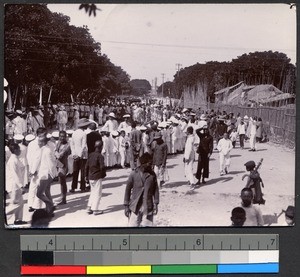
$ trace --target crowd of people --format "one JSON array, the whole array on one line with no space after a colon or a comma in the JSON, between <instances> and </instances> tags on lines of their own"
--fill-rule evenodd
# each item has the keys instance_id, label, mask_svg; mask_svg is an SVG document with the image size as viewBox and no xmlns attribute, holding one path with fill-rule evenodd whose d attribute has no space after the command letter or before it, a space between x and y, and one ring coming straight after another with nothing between
<instances>
[{"instance_id":1,"label":"crowd of people","mask_svg":"<svg viewBox=\"0 0 300 277\"><path fill-rule=\"evenodd\" d=\"M153 215L158 214L159 190L168 179L167 160L169 155L183 154L184 172L192 191L209 177L209 159L214 149L219 151L220 175L228 174L230 170L230 152L239 140L240 149L244 149L244 141L249 139L251 151L256 151L256 143L266 140L261 118L212 110L208 111L194 110L185 108L180 109L166 105L139 103L129 103L109 100L97 105L64 104L41 106L34 108L5 112L5 128L6 194L7 206L6 213L8 221L14 214L14 225L28 224L23 219L24 200L22 195L28 188L28 198L27 205L29 212L38 213L49 218L53 217L58 206L67 204L68 190L71 194L78 191L78 183L80 178L79 192L91 192L86 210L88 214L98 215L104 213L101 209L102 181L105 177L107 169L116 170L127 167L132 170L128 177L124 199L124 209L130 226L151 226L153 222ZM252 162L248 169L250 173L246 187L253 194L251 204L264 204L261 189L261 182ZM61 198L55 206L51 194L51 185L55 179L61 184ZM67 188L66 178L72 177L71 187ZM194 175L195 160L197 163L197 169ZM246 212L248 220L250 216ZM256 225L262 225L260 221Z\"/></svg>"}]
</instances>

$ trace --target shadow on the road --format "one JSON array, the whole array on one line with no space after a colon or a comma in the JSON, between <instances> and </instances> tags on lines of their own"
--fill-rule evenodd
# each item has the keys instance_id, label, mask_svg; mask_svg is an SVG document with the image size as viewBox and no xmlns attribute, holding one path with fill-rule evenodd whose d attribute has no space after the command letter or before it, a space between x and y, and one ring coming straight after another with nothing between
<instances>
[{"instance_id":1,"label":"shadow on the road","mask_svg":"<svg viewBox=\"0 0 300 277\"><path fill-rule=\"evenodd\" d=\"M103 189L114 188L121 186L126 185L126 180L125 180L121 182L111 183L107 183L103 184Z\"/></svg>"},{"instance_id":2,"label":"shadow on the road","mask_svg":"<svg viewBox=\"0 0 300 277\"><path fill-rule=\"evenodd\" d=\"M188 181L180 181L182 182L177 182L167 183L163 185L163 188L173 188L183 186L183 185L188 187L187 182Z\"/></svg>"},{"instance_id":3,"label":"shadow on the road","mask_svg":"<svg viewBox=\"0 0 300 277\"><path fill-rule=\"evenodd\" d=\"M269 225L278 223L278 217L276 213L275 214L271 215L273 214L267 215L263 215L263 217L264 225L268 225L269 227Z\"/></svg>"},{"instance_id":4,"label":"shadow on the road","mask_svg":"<svg viewBox=\"0 0 300 277\"><path fill-rule=\"evenodd\" d=\"M118 205L109 206L104 210L102 211L105 213L109 213L116 212L122 210L124 210L124 205L122 204Z\"/></svg>"},{"instance_id":5,"label":"shadow on the road","mask_svg":"<svg viewBox=\"0 0 300 277\"><path fill-rule=\"evenodd\" d=\"M79 210L84 210L87 208L87 204L89 196L90 195L85 195L79 198L68 200L67 198L67 204L59 206L56 207L56 211L54 212L55 218L55 219L63 216L70 213L73 213ZM106 196L108 195L107 193Z\"/></svg>"},{"instance_id":6,"label":"shadow on the road","mask_svg":"<svg viewBox=\"0 0 300 277\"><path fill-rule=\"evenodd\" d=\"M254 152L266 151L269 149L258 149Z\"/></svg>"},{"instance_id":7,"label":"shadow on the road","mask_svg":"<svg viewBox=\"0 0 300 277\"><path fill-rule=\"evenodd\" d=\"M234 154L236 155L230 155L230 157L241 157L241 155L240 155Z\"/></svg>"},{"instance_id":8,"label":"shadow on the road","mask_svg":"<svg viewBox=\"0 0 300 277\"><path fill-rule=\"evenodd\" d=\"M245 171L229 171L230 172L227 174L232 175L243 173L245 173Z\"/></svg>"},{"instance_id":9,"label":"shadow on the road","mask_svg":"<svg viewBox=\"0 0 300 277\"><path fill-rule=\"evenodd\" d=\"M173 164L175 165L169 165L168 164L167 169L175 168L173 167L178 167L180 165L176 164Z\"/></svg>"},{"instance_id":10,"label":"shadow on the road","mask_svg":"<svg viewBox=\"0 0 300 277\"><path fill-rule=\"evenodd\" d=\"M107 180L111 181L109 180L114 180L119 179L126 178L130 175L128 174L129 175L125 175L113 177L107 177L104 179L105 181Z\"/></svg>"},{"instance_id":11,"label":"shadow on the road","mask_svg":"<svg viewBox=\"0 0 300 277\"><path fill-rule=\"evenodd\" d=\"M222 183L227 182L233 179L233 177L220 177L218 178L207 180L205 184L201 183L200 188L206 186L212 185L220 182Z\"/></svg>"}]
</instances>

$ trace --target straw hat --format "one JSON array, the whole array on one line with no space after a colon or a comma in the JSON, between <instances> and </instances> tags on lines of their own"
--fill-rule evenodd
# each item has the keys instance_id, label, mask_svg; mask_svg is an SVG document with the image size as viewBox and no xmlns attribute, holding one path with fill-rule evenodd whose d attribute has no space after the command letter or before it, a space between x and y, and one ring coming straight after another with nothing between
<instances>
[{"instance_id":1,"label":"straw hat","mask_svg":"<svg viewBox=\"0 0 300 277\"><path fill-rule=\"evenodd\" d=\"M14 135L13 139L15 140L22 141L24 138L24 136L20 134L15 134L17 135Z\"/></svg>"},{"instance_id":2,"label":"straw hat","mask_svg":"<svg viewBox=\"0 0 300 277\"><path fill-rule=\"evenodd\" d=\"M54 131L53 133L52 131L52 137L57 138L59 137L59 132L58 131Z\"/></svg>"},{"instance_id":3,"label":"straw hat","mask_svg":"<svg viewBox=\"0 0 300 277\"><path fill-rule=\"evenodd\" d=\"M91 123L88 119L84 118L80 119L79 118L78 125L79 128L86 127Z\"/></svg>"},{"instance_id":4,"label":"straw hat","mask_svg":"<svg viewBox=\"0 0 300 277\"><path fill-rule=\"evenodd\" d=\"M109 117L116 118L115 113L112 112L108 114Z\"/></svg>"},{"instance_id":5,"label":"straw hat","mask_svg":"<svg viewBox=\"0 0 300 277\"><path fill-rule=\"evenodd\" d=\"M35 135L31 134L29 134L25 136L25 140L28 142L32 141L36 138Z\"/></svg>"}]
</instances>

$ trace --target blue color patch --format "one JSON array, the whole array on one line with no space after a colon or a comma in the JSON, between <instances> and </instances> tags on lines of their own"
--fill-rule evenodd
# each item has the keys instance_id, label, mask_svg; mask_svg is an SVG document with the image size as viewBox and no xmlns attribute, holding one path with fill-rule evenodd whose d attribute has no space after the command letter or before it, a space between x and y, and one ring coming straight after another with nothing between
<instances>
[{"instance_id":1,"label":"blue color patch","mask_svg":"<svg viewBox=\"0 0 300 277\"><path fill-rule=\"evenodd\" d=\"M279 273L279 263L268 263L262 264L258 263L260 264L222 264L217 266L217 272L220 273Z\"/></svg>"}]
</instances>

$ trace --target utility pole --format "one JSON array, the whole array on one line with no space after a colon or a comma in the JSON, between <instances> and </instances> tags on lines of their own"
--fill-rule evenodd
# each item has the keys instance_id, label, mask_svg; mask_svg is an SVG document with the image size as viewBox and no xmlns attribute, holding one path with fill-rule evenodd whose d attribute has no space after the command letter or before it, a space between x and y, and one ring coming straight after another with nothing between
<instances>
[{"instance_id":1,"label":"utility pole","mask_svg":"<svg viewBox=\"0 0 300 277\"><path fill-rule=\"evenodd\" d=\"M164 73L160 74L162 75L162 97L164 97L164 80L165 74Z\"/></svg>"},{"instance_id":2,"label":"utility pole","mask_svg":"<svg viewBox=\"0 0 300 277\"><path fill-rule=\"evenodd\" d=\"M182 64L178 63L176 63L175 67L176 65L177 74L181 68Z\"/></svg>"}]
</instances>

